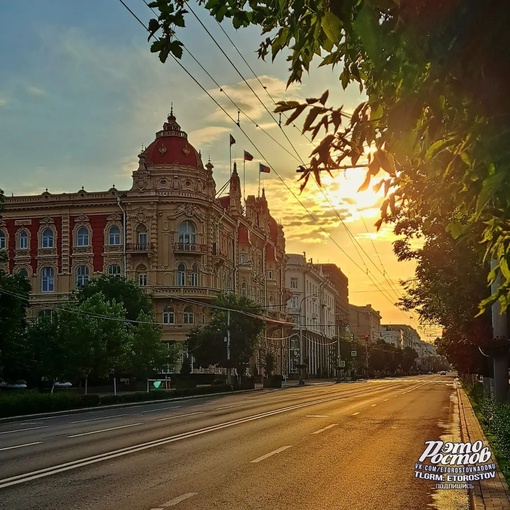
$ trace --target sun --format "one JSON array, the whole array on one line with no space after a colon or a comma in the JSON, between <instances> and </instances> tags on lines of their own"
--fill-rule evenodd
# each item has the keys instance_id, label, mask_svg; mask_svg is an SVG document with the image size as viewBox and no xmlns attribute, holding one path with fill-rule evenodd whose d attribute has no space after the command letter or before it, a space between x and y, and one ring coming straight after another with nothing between
<instances>
[{"instance_id":1,"label":"sun","mask_svg":"<svg viewBox=\"0 0 510 510\"><path fill-rule=\"evenodd\" d=\"M373 217L378 215L380 206L384 198L384 191L381 189L376 192L373 188L375 184L379 182L380 178L374 178L369 187L363 191L358 191L365 179L366 173L366 169L362 168L356 169L348 169L338 173L332 177L328 175L324 176L322 183L324 193L317 191L317 197L323 207L331 207L331 205L338 209L342 209L347 210L350 216L354 219L361 217Z\"/></svg>"}]
</instances>

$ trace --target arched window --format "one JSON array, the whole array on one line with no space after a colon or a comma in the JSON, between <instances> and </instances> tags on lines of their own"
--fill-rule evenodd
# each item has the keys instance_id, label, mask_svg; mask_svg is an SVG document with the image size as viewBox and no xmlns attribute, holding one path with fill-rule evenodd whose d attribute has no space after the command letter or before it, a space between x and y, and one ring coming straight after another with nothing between
<instances>
[{"instance_id":1,"label":"arched window","mask_svg":"<svg viewBox=\"0 0 510 510\"><path fill-rule=\"evenodd\" d=\"M178 266L177 271L177 286L183 286L185 285L186 275L186 269L184 264L180 263Z\"/></svg>"},{"instance_id":2,"label":"arched window","mask_svg":"<svg viewBox=\"0 0 510 510\"><path fill-rule=\"evenodd\" d=\"M87 228L83 226L77 230L76 239L76 245L80 247L90 246L89 245L89 232Z\"/></svg>"},{"instance_id":3,"label":"arched window","mask_svg":"<svg viewBox=\"0 0 510 510\"><path fill-rule=\"evenodd\" d=\"M79 287L84 286L88 283L89 277L89 268L86 266L78 266L76 270L76 285Z\"/></svg>"},{"instance_id":4,"label":"arched window","mask_svg":"<svg viewBox=\"0 0 510 510\"><path fill-rule=\"evenodd\" d=\"M195 244L196 240L196 229L194 224L190 220L185 220L179 224L179 243L188 244Z\"/></svg>"},{"instance_id":5,"label":"arched window","mask_svg":"<svg viewBox=\"0 0 510 510\"><path fill-rule=\"evenodd\" d=\"M191 306L187 306L184 310L183 317L183 323L189 325L195 324L194 323L194 314L193 310Z\"/></svg>"},{"instance_id":6,"label":"arched window","mask_svg":"<svg viewBox=\"0 0 510 510\"><path fill-rule=\"evenodd\" d=\"M20 268L17 272L17 274L23 277L28 279L29 278L28 271L24 268Z\"/></svg>"},{"instance_id":7,"label":"arched window","mask_svg":"<svg viewBox=\"0 0 510 510\"><path fill-rule=\"evenodd\" d=\"M42 233L42 248L53 248L54 246L54 237L53 230L50 228L45 228Z\"/></svg>"},{"instance_id":8,"label":"arched window","mask_svg":"<svg viewBox=\"0 0 510 510\"><path fill-rule=\"evenodd\" d=\"M41 292L54 292L54 279L55 281L54 273L54 269L51 267L44 267L41 271Z\"/></svg>"},{"instance_id":9,"label":"arched window","mask_svg":"<svg viewBox=\"0 0 510 510\"><path fill-rule=\"evenodd\" d=\"M163 323L166 324L175 324L175 313L173 308L168 306L164 308L163 313Z\"/></svg>"},{"instance_id":10,"label":"arched window","mask_svg":"<svg viewBox=\"0 0 510 510\"><path fill-rule=\"evenodd\" d=\"M136 229L137 235L137 241L141 249L145 249L147 247L148 243L148 235L146 226L143 224L139 224Z\"/></svg>"},{"instance_id":11,"label":"arched window","mask_svg":"<svg viewBox=\"0 0 510 510\"><path fill-rule=\"evenodd\" d=\"M136 269L138 285L141 287L143 287L147 286L148 282L147 271L146 266L143 264L139 264Z\"/></svg>"},{"instance_id":12,"label":"arched window","mask_svg":"<svg viewBox=\"0 0 510 510\"><path fill-rule=\"evenodd\" d=\"M28 248L28 235L26 230L22 230L19 232L18 241L18 249L23 250L29 249Z\"/></svg>"},{"instance_id":13,"label":"arched window","mask_svg":"<svg viewBox=\"0 0 510 510\"><path fill-rule=\"evenodd\" d=\"M7 240L6 235L4 231L0 230L0 249L4 249L7 248Z\"/></svg>"},{"instance_id":14,"label":"arched window","mask_svg":"<svg viewBox=\"0 0 510 510\"><path fill-rule=\"evenodd\" d=\"M121 269L119 265L113 264L108 266L108 275L111 276L120 276L121 272Z\"/></svg>"},{"instance_id":15,"label":"arched window","mask_svg":"<svg viewBox=\"0 0 510 510\"><path fill-rule=\"evenodd\" d=\"M193 264L192 269L192 271L190 275L190 285L195 287L199 285L199 277L198 266L197 264Z\"/></svg>"},{"instance_id":16,"label":"arched window","mask_svg":"<svg viewBox=\"0 0 510 510\"><path fill-rule=\"evenodd\" d=\"M119 227L115 225L111 226L108 232L108 244L112 246L117 246L121 244L121 235Z\"/></svg>"},{"instance_id":17,"label":"arched window","mask_svg":"<svg viewBox=\"0 0 510 510\"><path fill-rule=\"evenodd\" d=\"M269 297L269 309L273 309L274 307L274 298L271 294Z\"/></svg>"},{"instance_id":18,"label":"arched window","mask_svg":"<svg viewBox=\"0 0 510 510\"><path fill-rule=\"evenodd\" d=\"M243 297L247 297L248 293L247 292L247 283L243 281L241 285L241 296Z\"/></svg>"}]
</instances>

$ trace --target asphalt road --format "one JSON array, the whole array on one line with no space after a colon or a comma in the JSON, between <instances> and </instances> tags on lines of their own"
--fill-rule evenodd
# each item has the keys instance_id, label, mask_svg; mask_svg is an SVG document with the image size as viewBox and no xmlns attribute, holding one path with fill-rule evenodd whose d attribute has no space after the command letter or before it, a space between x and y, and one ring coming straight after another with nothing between
<instances>
[{"instance_id":1,"label":"asphalt road","mask_svg":"<svg viewBox=\"0 0 510 510\"><path fill-rule=\"evenodd\" d=\"M365 510L459 510L468 508L466 493L461 491L435 491L435 482L415 478L414 466L423 450L425 441L443 438L458 440L454 378L433 375L345 384L320 385L157 403L97 410L0 424L0 509L13 510L33 509L66 510L149 510L173 508L180 510L222 509Z\"/></svg>"}]
</instances>

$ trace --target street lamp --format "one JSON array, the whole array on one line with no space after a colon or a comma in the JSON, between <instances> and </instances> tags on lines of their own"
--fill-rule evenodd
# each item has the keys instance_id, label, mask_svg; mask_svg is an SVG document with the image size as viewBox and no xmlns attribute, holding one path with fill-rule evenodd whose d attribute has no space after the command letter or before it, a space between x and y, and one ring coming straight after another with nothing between
<instances>
[{"instance_id":1,"label":"street lamp","mask_svg":"<svg viewBox=\"0 0 510 510\"><path fill-rule=\"evenodd\" d=\"M227 359L227 384L231 385L230 347L230 307L227 311L227 335L225 341L226 341ZM245 266L252 267L252 261L246 261L233 266L233 294L236 295L237 293L237 281L236 274L239 267Z\"/></svg>"},{"instance_id":2,"label":"street lamp","mask_svg":"<svg viewBox=\"0 0 510 510\"><path fill-rule=\"evenodd\" d=\"M305 383L304 379L303 346L303 330L301 320L301 308L302 304L306 299L311 298L315 301L317 297L317 294L313 294L308 296L304 296L299 303L299 315L298 319L299 327L299 346L300 352L299 361L300 359L299 372L300 376L299 381L299 385L304 385ZM305 321L306 319L306 312L305 314Z\"/></svg>"}]
</instances>

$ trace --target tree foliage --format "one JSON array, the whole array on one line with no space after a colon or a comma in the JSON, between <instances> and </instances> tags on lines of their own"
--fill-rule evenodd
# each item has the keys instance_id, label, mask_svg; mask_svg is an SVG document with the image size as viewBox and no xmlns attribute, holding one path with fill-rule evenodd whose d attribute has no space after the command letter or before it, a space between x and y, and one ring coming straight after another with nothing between
<instances>
[{"instance_id":1,"label":"tree foliage","mask_svg":"<svg viewBox=\"0 0 510 510\"><path fill-rule=\"evenodd\" d=\"M337 68L341 88L356 84L367 97L350 113L327 104L328 94L301 102L290 101L279 104L277 111L289 112L288 124L303 116L303 130L319 141L302 173L303 187L312 175L320 183L321 171L333 171L345 164L354 165L368 159L366 179L360 189L366 189L376 175L382 178L376 185L384 188L386 198L382 206L379 225L400 213L415 223L426 235L434 218L448 210L446 230L455 238L468 233L483 244L486 256L498 260L498 270L489 275L492 281L499 272L503 278L498 294L484 301L485 306L498 297L506 307L510 293L510 266L508 257L510 241L510 182L509 178L510 148L507 141L510 130L510 60L503 55L510 42L510 4L505 0L461 2L457 0L368 0L303 2L298 0L236 1L209 0L200 2L218 22L228 18L235 28L259 25L263 36L257 53L263 58L286 53L289 64L289 82L300 81L315 59L319 65ZM157 19L151 20L150 31L155 38L152 48L164 62L170 53L180 59L183 47L174 38L175 31L184 26L187 1L157 0L150 4L161 11Z\"/></svg>"},{"instance_id":2,"label":"tree foliage","mask_svg":"<svg viewBox=\"0 0 510 510\"><path fill-rule=\"evenodd\" d=\"M263 321L255 316L261 314L261 308L257 304L245 297L239 297L232 294L223 294L214 299L212 303L213 307L209 324L193 329L188 336L188 351L193 354L197 365L205 366L216 365L225 367L229 365L227 357L227 346L225 340L227 336L227 330L230 330L230 366L239 368L248 363L250 358L253 354L264 326ZM230 324L228 324L228 310L230 310Z\"/></svg>"}]
</instances>

